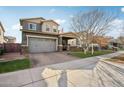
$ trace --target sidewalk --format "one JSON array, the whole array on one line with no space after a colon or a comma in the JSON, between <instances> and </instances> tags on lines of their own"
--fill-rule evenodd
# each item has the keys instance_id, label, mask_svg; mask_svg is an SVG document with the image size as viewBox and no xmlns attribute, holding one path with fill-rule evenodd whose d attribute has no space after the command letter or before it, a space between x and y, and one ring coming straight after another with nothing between
<instances>
[{"instance_id":1,"label":"sidewalk","mask_svg":"<svg viewBox=\"0 0 124 93\"><path fill-rule=\"evenodd\" d=\"M97 79L95 78L99 75L94 74L95 73L93 72L97 70L95 68L95 70L93 69L97 66L96 65L99 67L101 66L101 63L99 61L100 65L97 64L99 60L99 57L112 57L116 55L118 55L122 52L116 52L118 53L109 54L100 56L87 58L63 63L51 65L30 69L13 72L10 73L0 74L0 86L3 87L9 86L10 87L18 87L16 86L23 87L58 87L75 87L80 86L78 87L94 86L105 86L100 82L100 78L97 77ZM110 81L108 85L105 85L108 86L110 86L109 85L114 86L114 85L118 86L120 85L114 84L112 85ZM97 68L99 69L103 69L104 68ZM123 73L124 69L122 70L122 74ZM100 83L97 82L98 80ZM120 79L123 80L123 78ZM112 70L111 67L110 69ZM97 75L95 76L93 75Z\"/></svg>"}]
</instances>

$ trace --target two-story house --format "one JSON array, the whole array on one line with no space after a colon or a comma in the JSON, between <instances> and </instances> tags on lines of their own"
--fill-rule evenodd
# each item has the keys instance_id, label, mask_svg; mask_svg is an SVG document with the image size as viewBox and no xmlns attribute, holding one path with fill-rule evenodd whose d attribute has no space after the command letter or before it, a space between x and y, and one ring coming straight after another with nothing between
<instances>
[{"instance_id":1,"label":"two-story house","mask_svg":"<svg viewBox=\"0 0 124 93\"><path fill-rule=\"evenodd\" d=\"M66 51L67 49L67 43L68 45L67 41L68 39L72 39L76 37L72 34L74 33L60 33L58 29L59 25L58 23L53 20L47 20L41 17L37 18L32 18L20 19L20 21L21 29L20 29L22 32L22 47L28 48L29 52L32 53L46 52L61 51L65 49Z\"/></svg>"},{"instance_id":2,"label":"two-story house","mask_svg":"<svg viewBox=\"0 0 124 93\"><path fill-rule=\"evenodd\" d=\"M4 37L4 33L5 31L3 26L1 22L0 23L0 44L6 43L5 42Z\"/></svg>"}]
</instances>

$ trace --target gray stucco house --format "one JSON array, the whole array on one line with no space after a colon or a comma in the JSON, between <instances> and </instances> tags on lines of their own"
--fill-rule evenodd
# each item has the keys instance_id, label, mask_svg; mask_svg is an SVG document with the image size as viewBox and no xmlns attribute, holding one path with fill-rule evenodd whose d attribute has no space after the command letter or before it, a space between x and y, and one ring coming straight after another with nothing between
<instances>
[{"instance_id":1,"label":"gray stucco house","mask_svg":"<svg viewBox=\"0 0 124 93\"><path fill-rule=\"evenodd\" d=\"M28 49L28 52L33 53L46 52L50 52L59 51L68 50L68 40L76 38L75 37L75 35L71 32L64 33L60 33L59 29L58 31L59 25L59 24L53 20L47 20L41 17L37 18L30 18L20 19L20 21L21 29L20 29L22 32L22 49Z\"/></svg>"}]
</instances>

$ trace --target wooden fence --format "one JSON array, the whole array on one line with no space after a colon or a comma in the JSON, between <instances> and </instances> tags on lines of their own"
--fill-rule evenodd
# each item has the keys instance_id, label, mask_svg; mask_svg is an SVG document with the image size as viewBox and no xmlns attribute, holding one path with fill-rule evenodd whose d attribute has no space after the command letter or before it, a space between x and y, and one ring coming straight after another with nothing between
<instances>
[{"instance_id":1,"label":"wooden fence","mask_svg":"<svg viewBox=\"0 0 124 93\"><path fill-rule=\"evenodd\" d=\"M0 48L3 48L4 49L6 53L16 52L20 52L21 46L19 43L3 43L5 44L0 44Z\"/></svg>"}]
</instances>

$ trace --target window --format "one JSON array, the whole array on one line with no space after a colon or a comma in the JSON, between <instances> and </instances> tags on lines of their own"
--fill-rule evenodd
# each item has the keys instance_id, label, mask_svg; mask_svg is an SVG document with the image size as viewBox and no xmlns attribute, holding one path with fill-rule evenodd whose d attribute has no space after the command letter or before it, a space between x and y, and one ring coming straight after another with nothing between
<instances>
[{"instance_id":1,"label":"window","mask_svg":"<svg viewBox=\"0 0 124 93\"><path fill-rule=\"evenodd\" d=\"M50 29L48 25L46 25L46 31L50 31Z\"/></svg>"},{"instance_id":2,"label":"window","mask_svg":"<svg viewBox=\"0 0 124 93\"><path fill-rule=\"evenodd\" d=\"M46 31L50 31L50 30L47 26Z\"/></svg>"},{"instance_id":3,"label":"window","mask_svg":"<svg viewBox=\"0 0 124 93\"><path fill-rule=\"evenodd\" d=\"M29 23L28 25L28 29L31 30L36 30L36 24L33 23Z\"/></svg>"},{"instance_id":4,"label":"window","mask_svg":"<svg viewBox=\"0 0 124 93\"><path fill-rule=\"evenodd\" d=\"M56 26L53 26L53 32L57 32L57 30Z\"/></svg>"},{"instance_id":5,"label":"window","mask_svg":"<svg viewBox=\"0 0 124 93\"><path fill-rule=\"evenodd\" d=\"M57 32L57 30L55 29L53 29L53 32Z\"/></svg>"},{"instance_id":6,"label":"window","mask_svg":"<svg viewBox=\"0 0 124 93\"><path fill-rule=\"evenodd\" d=\"M72 46L74 43L74 41L72 41Z\"/></svg>"},{"instance_id":7,"label":"window","mask_svg":"<svg viewBox=\"0 0 124 93\"><path fill-rule=\"evenodd\" d=\"M80 45L79 39L76 39L76 44L79 45Z\"/></svg>"}]
</instances>

